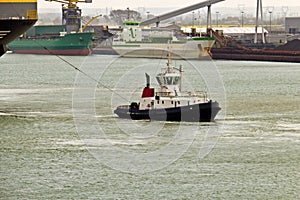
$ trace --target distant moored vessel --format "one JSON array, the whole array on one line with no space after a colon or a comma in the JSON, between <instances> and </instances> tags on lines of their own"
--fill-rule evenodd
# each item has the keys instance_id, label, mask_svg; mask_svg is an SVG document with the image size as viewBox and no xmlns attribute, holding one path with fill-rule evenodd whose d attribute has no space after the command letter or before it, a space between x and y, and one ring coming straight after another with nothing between
<instances>
[{"instance_id":1,"label":"distant moored vessel","mask_svg":"<svg viewBox=\"0 0 300 200\"><path fill-rule=\"evenodd\" d=\"M89 32L79 33L69 33L65 32L66 26L60 25L50 25L46 26L35 26L27 32L26 38L22 37L12 42L8 45L9 49L13 51L13 53L30 54L41 54L64 55L89 55L91 52L93 33Z\"/></svg>"},{"instance_id":2,"label":"distant moored vessel","mask_svg":"<svg viewBox=\"0 0 300 200\"><path fill-rule=\"evenodd\" d=\"M9 49L15 53L34 54L41 54L64 55L87 55L91 53L93 34L95 33L87 32L82 32L81 15L81 9L77 5L78 1L79 2L91 3L91 0L47 0L50 1L55 1L63 4L62 5L63 25L56 25L38 26L34 27L29 31L17 40L13 41L8 45Z\"/></svg>"},{"instance_id":3,"label":"distant moored vessel","mask_svg":"<svg viewBox=\"0 0 300 200\"><path fill-rule=\"evenodd\" d=\"M112 47L117 53L123 57L131 57L154 58L167 58L166 51L168 51L169 45L172 49L172 59L210 59L209 52L215 41L215 39L211 37L207 37L199 36L191 37L186 35L181 32L180 27L174 27L176 26L164 28L155 27L148 29L140 27L140 23L133 21L125 21L123 29L114 39ZM170 44L167 42L169 41L173 42Z\"/></svg>"}]
</instances>

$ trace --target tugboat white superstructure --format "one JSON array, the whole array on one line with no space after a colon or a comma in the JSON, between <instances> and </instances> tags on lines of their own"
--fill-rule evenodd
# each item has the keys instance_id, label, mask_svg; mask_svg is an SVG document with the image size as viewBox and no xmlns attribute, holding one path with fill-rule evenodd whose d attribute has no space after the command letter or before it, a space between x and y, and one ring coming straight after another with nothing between
<instances>
[{"instance_id":1,"label":"tugboat white superstructure","mask_svg":"<svg viewBox=\"0 0 300 200\"><path fill-rule=\"evenodd\" d=\"M219 106L218 102L209 100L204 93L200 98L199 96L190 94L186 96L181 94L182 73L182 69L177 69L171 65L170 56L169 52L168 57L167 67L164 72L157 74L156 79L160 86L157 91L150 87L150 77L147 73L146 76L147 82L139 102L133 102L129 105L118 106L113 112L121 118L126 118L136 120L149 120L172 121L204 122L209 122L214 121L215 117L221 108Z\"/></svg>"}]
</instances>

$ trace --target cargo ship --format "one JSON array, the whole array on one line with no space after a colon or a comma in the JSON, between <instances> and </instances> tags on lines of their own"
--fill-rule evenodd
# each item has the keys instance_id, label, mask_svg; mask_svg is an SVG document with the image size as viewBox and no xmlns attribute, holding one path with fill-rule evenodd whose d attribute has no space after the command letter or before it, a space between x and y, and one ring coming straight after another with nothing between
<instances>
[{"instance_id":1,"label":"cargo ship","mask_svg":"<svg viewBox=\"0 0 300 200\"><path fill-rule=\"evenodd\" d=\"M117 53L123 57L132 57L155 58L167 58L167 53L169 46L172 50L172 59L210 59L209 52L215 41L215 39L211 37L203 37L192 35L189 36L183 33L180 29L181 28L174 25L172 26L160 28L156 27L146 29L139 26L140 22L125 21L123 30L119 34L115 36L113 40L112 47Z\"/></svg>"},{"instance_id":2,"label":"cargo ship","mask_svg":"<svg viewBox=\"0 0 300 200\"><path fill-rule=\"evenodd\" d=\"M181 59L199 59L206 58L210 59L210 49L215 41L213 37L202 37L201 34L197 37L190 35L181 37L180 31L175 31L169 27L170 33L166 37L165 33L169 30L164 31L159 28L162 21L202 8L207 7L208 9L208 17L207 24L211 23L211 5L225 0L208 0L182 8L150 18L140 23L138 22L130 22L130 11L128 8L128 13L127 22L124 23L124 27L119 42L114 41L113 46L114 50L124 57L135 57L158 58L163 58L167 56L168 42L172 42L172 58ZM144 35L141 27L152 25L153 23L157 26L149 32L155 33L148 37ZM177 26L174 23L173 26Z\"/></svg>"},{"instance_id":3,"label":"cargo ship","mask_svg":"<svg viewBox=\"0 0 300 200\"><path fill-rule=\"evenodd\" d=\"M88 55L91 53L92 45L93 33L89 32L77 33L66 33L66 26L62 25L48 25L46 26L35 26L28 31L28 32L18 39L8 44L8 48L14 53L27 54L41 54L64 55Z\"/></svg>"},{"instance_id":4,"label":"cargo ship","mask_svg":"<svg viewBox=\"0 0 300 200\"><path fill-rule=\"evenodd\" d=\"M0 56L4 54L7 50L7 44L12 41L18 37L34 25L38 18L37 11L37 0L0 0Z\"/></svg>"},{"instance_id":5,"label":"cargo ship","mask_svg":"<svg viewBox=\"0 0 300 200\"><path fill-rule=\"evenodd\" d=\"M256 46L250 47L243 45L239 44L232 38L223 35L210 29L212 35L215 37L220 47L216 48L212 48L211 51L212 59L235 60L247 60L260 61L283 62L291 62L300 63L300 50L299 46L300 44L300 40L296 39L285 44L274 48L268 48L263 46L262 44ZM259 47L263 47L265 48L257 48Z\"/></svg>"},{"instance_id":6,"label":"cargo ship","mask_svg":"<svg viewBox=\"0 0 300 200\"><path fill-rule=\"evenodd\" d=\"M81 17L81 9L77 5L78 2L85 3L90 3L93 1L89 0L80 1L78 0L52 0L57 2L62 3L62 17L63 25L54 25L36 26L31 29L20 37L19 39L12 42L7 46L13 53L34 54L41 54L64 55L89 55L91 52L93 35L94 33L87 32L83 32L82 28Z\"/></svg>"}]
</instances>

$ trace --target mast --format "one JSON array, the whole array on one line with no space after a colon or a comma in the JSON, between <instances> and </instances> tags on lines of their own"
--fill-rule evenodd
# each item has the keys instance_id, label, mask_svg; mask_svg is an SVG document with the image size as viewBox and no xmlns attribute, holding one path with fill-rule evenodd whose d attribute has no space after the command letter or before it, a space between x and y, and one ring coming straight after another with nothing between
<instances>
[{"instance_id":1,"label":"mast","mask_svg":"<svg viewBox=\"0 0 300 200\"><path fill-rule=\"evenodd\" d=\"M168 47L167 62L167 72L171 72L173 68L171 62L171 42L169 39L168 43Z\"/></svg>"},{"instance_id":2,"label":"mast","mask_svg":"<svg viewBox=\"0 0 300 200\"><path fill-rule=\"evenodd\" d=\"M182 69L182 65L180 65L179 68L180 73L180 77L179 90L181 93L182 85L182 71L183 73Z\"/></svg>"}]
</instances>

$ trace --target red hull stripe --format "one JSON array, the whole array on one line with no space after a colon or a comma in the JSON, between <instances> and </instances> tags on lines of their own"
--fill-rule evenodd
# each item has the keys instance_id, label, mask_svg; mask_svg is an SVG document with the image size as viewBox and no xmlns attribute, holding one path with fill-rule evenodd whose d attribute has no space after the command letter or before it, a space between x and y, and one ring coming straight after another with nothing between
<instances>
[{"instance_id":1,"label":"red hull stripe","mask_svg":"<svg viewBox=\"0 0 300 200\"><path fill-rule=\"evenodd\" d=\"M82 50L14 50L13 53L26 54L39 54L56 55L87 55L91 54L91 50L89 49L86 49Z\"/></svg>"}]
</instances>

